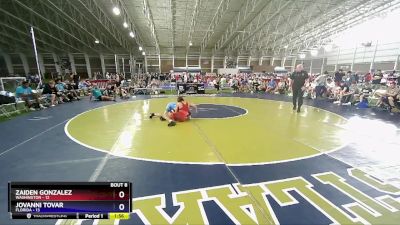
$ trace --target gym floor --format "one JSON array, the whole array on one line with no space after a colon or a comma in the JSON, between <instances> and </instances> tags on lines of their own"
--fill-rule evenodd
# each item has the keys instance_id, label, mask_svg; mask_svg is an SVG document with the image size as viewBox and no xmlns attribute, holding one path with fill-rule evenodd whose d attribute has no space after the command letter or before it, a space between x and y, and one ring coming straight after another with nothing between
<instances>
[{"instance_id":1,"label":"gym floor","mask_svg":"<svg viewBox=\"0 0 400 225\"><path fill-rule=\"evenodd\" d=\"M0 149L0 225L25 224L188 224L353 224L397 224L400 219L400 116L376 109L359 109L349 106L337 106L323 100L306 101L301 113L293 112L289 97L274 95L227 94L215 96L187 97L189 101L199 105L198 112L194 112L190 121L171 127L157 118L149 119L150 112L163 112L168 102L175 101L175 97L160 97L140 96L133 101L107 102L90 102L86 99L81 101L31 113L0 123L1 136ZM60 220L32 221L10 220L7 211L7 185L8 181L128 181L133 183L133 212L129 220Z\"/></svg>"}]
</instances>

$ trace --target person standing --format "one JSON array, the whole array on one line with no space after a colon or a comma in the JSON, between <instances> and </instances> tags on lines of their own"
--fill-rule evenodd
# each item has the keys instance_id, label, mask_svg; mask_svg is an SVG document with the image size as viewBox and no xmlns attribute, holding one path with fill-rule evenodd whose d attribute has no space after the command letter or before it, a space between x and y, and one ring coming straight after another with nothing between
<instances>
[{"instance_id":1,"label":"person standing","mask_svg":"<svg viewBox=\"0 0 400 225\"><path fill-rule=\"evenodd\" d=\"M293 110L297 110L297 112L300 112L302 104L303 104L303 96L305 88L304 86L305 82L309 77L307 72L304 69L302 64L298 64L300 65L297 65L295 71L291 74L290 79L290 85L292 89L293 97Z\"/></svg>"},{"instance_id":2,"label":"person standing","mask_svg":"<svg viewBox=\"0 0 400 225\"><path fill-rule=\"evenodd\" d=\"M76 72L72 74L70 78L72 79L73 83L73 88L76 90L80 89L79 88L80 77Z\"/></svg>"}]
</instances>

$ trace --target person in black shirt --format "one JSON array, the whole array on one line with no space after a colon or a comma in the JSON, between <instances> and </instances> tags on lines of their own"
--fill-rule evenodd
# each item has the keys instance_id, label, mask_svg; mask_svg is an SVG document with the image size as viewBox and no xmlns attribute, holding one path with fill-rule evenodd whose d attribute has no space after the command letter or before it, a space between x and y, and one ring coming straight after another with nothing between
<instances>
[{"instance_id":1,"label":"person in black shirt","mask_svg":"<svg viewBox=\"0 0 400 225\"><path fill-rule=\"evenodd\" d=\"M67 80L63 83L65 83L65 87L67 91L68 95L69 97L70 95L70 99L78 100L78 101L80 100L79 96L77 92L74 88L74 85L71 84L69 80Z\"/></svg>"},{"instance_id":2,"label":"person in black shirt","mask_svg":"<svg viewBox=\"0 0 400 225\"><path fill-rule=\"evenodd\" d=\"M305 82L309 77L307 72L304 69L302 64L300 64L296 66L296 70L290 75L290 79L291 83L290 84L292 88L293 98L293 110L297 110L297 112L300 112L301 107L303 103L303 96L305 88L304 86Z\"/></svg>"},{"instance_id":3,"label":"person in black shirt","mask_svg":"<svg viewBox=\"0 0 400 225\"><path fill-rule=\"evenodd\" d=\"M374 88L379 88L380 84L381 86L381 81L383 77L383 74L381 70L378 70L377 73L374 74L372 81L372 84L376 87Z\"/></svg>"},{"instance_id":4,"label":"person in black shirt","mask_svg":"<svg viewBox=\"0 0 400 225\"><path fill-rule=\"evenodd\" d=\"M73 83L73 88L76 90L80 89L79 88L80 76L75 73L74 73L69 77L72 79Z\"/></svg>"},{"instance_id":5,"label":"person in black shirt","mask_svg":"<svg viewBox=\"0 0 400 225\"><path fill-rule=\"evenodd\" d=\"M341 84L343 78L345 75L342 69L338 69L340 70L336 72L334 76L334 80L336 85L340 85L340 82Z\"/></svg>"},{"instance_id":6,"label":"person in black shirt","mask_svg":"<svg viewBox=\"0 0 400 225\"><path fill-rule=\"evenodd\" d=\"M52 80L51 80L46 84L45 84L43 89L42 94L46 96L46 98L50 100L51 102L51 107L55 106L58 102L58 97L59 97L57 93L58 93L57 88L55 86L55 82Z\"/></svg>"}]
</instances>

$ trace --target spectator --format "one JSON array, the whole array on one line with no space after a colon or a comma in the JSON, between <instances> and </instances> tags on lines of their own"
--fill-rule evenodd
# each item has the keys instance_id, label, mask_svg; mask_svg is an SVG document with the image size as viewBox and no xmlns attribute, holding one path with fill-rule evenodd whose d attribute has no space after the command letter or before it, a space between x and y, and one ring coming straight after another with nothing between
<instances>
[{"instance_id":1,"label":"spectator","mask_svg":"<svg viewBox=\"0 0 400 225\"><path fill-rule=\"evenodd\" d=\"M326 83L326 90L327 88L326 93L327 97L331 98L331 95L332 97L335 91L335 84L331 78L327 78Z\"/></svg>"},{"instance_id":2,"label":"spectator","mask_svg":"<svg viewBox=\"0 0 400 225\"><path fill-rule=\"evenodd\" d=\"M378 88L380 86L383 76L383 74L380 69L379 71L378 69L377 73L375 73L372 79L372 83L375 88Z\"/></svg>"},{"instance_id":3,"label":"spectator","mask_svg":"<svg viewBox=\"0 0 400 225\"><path fill-rule=\"evenodd\" d=\"M219 78L215 78L213 82L214 88L217 89L217 92L221 91L220 90L220 85Z\"/></svg>"},{"instance_id":4,"label":"spectator","mask_svg":"<svg viewBox=\"0 0 400 225\"><path fill-rule=\"evenodd\" d=\"M75 89L74 87L76 86L72 84L67 80L65 82L65 87L68 93L68 95L69 95L73 98L71 99L77 100L79 101L80 99L78 93Z\"/></svg>"},{"instance_id":5,"label":"spectator","mask_svg":"<svg viewBox=\"0 0 400 225\"><path fill-rule=\"evenodd\" d=\"M359 99L360 103L364 103L366 102L368 106L368 97L372 94L373 90L370 83L369 82L365 82L364 85L361 90L360 93Z\"/></svg>"},{"instance_id":6,"label":"spectator","mask_svg":"<svg viewBox=\"0 0 400 225\"><path fill-rule=\"evenodd\" d=\"M28 108L33 111L37 108L43 109L47 107L45 107L40 103L39 96L38 94L32 92L32 90L30 87L30 83L27 81L23 81L21 85L16 88L16 98L21 100L25 102L27 108ZM35 105L31 103L32 100L35 101Z\"/></svg>"},{"instance_id":7,"label":"spectator","mask_svg":"<svg viewBox=\"0 0 400 225\"><path fill-rule=\"evenodd\" d=\"M220 81L220 84L223 89L226 85L227 83L227 81L226 77L222 77Z\"/></svg>"},{"instance_id":8,"label":"spectator","mask_svg":"<svg viewBox=\"0 0 400 225\"><path fill-rule=\"evenodd\" d=\"M351 80L352 73L353 72L349 71L345 74L345 75L344 77L343 75L342 82L346 83L349 87L352 83Z\"/></svg>"},{"instance_id":9,"label":"spectator","mask_svg":"<svg viewBox=\"0 0 400 225\"><path fill-rule=\"evenodd\" d=\"M42 92L46 97L47 99L51 101L51 107L53 107L58 104L57 90L55 86L55 82L52 80L51 80L46 84L44 85L43 92Z\"/></svg>"},{"instance_id":10,"label":"spectator","mask_svg":"<svg viewBox=\"0 0 400 225\"><path fill-rule=\"evenodd\" d=\"M72 100L72 96L69 96L67 91L64 85L64 83L62 83L60 79L57 79L56 82L57 95L62 102L71 102Z\"/></svg>"},{"instance_id":11,"label":"spectator","mask_svg":"<svg viewBox=\"0 0 400 225\"><path fill-rule=\"evenodd\" d=\"M358 73L351 73L349 82L352 84L354 83L358 83L359 82L359 78Z\"/></svg>"},{"instance_id":12,"label":"spectator","mask_svg":"<svg viewBox=\"0 0 400 225\"><path fill-rule=\"evenodd\" d=\"M273 93L275 90L277 86L277 84L274 78L270 78L272 79L269 81L265 92L268 93Z\"/></svg>"},{"instance_id":13,"label":"spectator","mask_svg":"<svg viewBox=\"0 0 400 225\"><path fill-rule=\"evenodd\" d=\"M73 73L70 78L72 78L70 79L74 82L72 84L74 89L77 90L80 88L78 86L80 81L80 77L77 73Z\"/></svg>"},{"instance_id":14,"label":"spectator","mask_svg":"<svg viewBox=\"0 0 400 225\"><path fill-rule=\"evenodd\" d=\"M113 97L116 93L116 89L115 85L109 84L108 84L105 89L102 93L104 96Z\"/></svg>"},{"instance_id":15,"label":"spectator","mask_svg":"<svg viewBox=\"0 0 400 225\"><path fill-rule=\"evenodd\" d=\"M338 69L340 70L336 72L334 76L334 81L337 86L339 86L342 81L343 78L345 74L344 74L342 69Z\"/></svg>"},{"instance_id":16,"label":"spectator","mask_svg":"<svg viewBox=\"0 0 400 225\"><path fill-rule=\"evenodd\" d=\"M360 94L360 90L358 86L355 81L350 85L349 89L352 94L350 101L353 104L357 103L359 99Z\"/></svg>"},{"instance_id":17,"label":"spectator","mask_svg":"<svg viewBox=\"0 0 400 225\"><path fill-rule=\"evenodd\" d=\"M364 82L371 82L372 80L372 74L371 73L367 73L364 77Z\"/></svg>"},{"instance_id":18,"label":"spectator","mask_svg":"<svg viewBox=\"0 0 400 225\"><path fill-rule=\"evenodd\" d=\"M261 83L258 80L258 79L251 80L251 78L248 82L248 84L252 89L251 91L252 93L257 92L260 90Z\"/></svg>"},{"instance_id":19,"label":"spectator","mask_svg":"<svg viewBox=\"0 0 400 225\"><path fill-rule=\"evenodd\" d=\"M339 92L337 96L337 101L334 102L334 104L345 105L351 105L351 103L350 101L353 94L353 92L352 92L347 84L343 82L340 86L340 88Z\"/></svg>"},{"instance_id":20,"label":"spectator","mask_svg":"<svg viewBox=\"0 0 400 225\"><path fill-rule=\"evenodd\" d=\"M81 94L86 95L90 94L88 93L90 86L91 88L91 83L88 81L82 80L84 81L80 81L78 87L77 91L78 90L80 90Z\"/></svg>"},{"instance_id":21,"label":"spectator","mask_svg":"<svg viewBox=\"0 0 400 225\"><path fill-rule=\"evenodd\" d=\"M379 106L383 105L387 105L389 107L389 111L394 112L400 112L400 110L396 108L395 103L397 101L400 94L400 90L399 89L394 81L390 82L389 86L386 92L386 94L384 94L378 103Z\"/></svg>"},{"instance_id":22,"label":"spectator","mask_svg":"<svg viewBox=\"0 0 400 225\"><path fill-rule=\"evenodd\" d=\"M233 89L233 91L234 93L239 91L239 81L235 75L232 80L231 86Z\"/></svg>"},{"instance_id":23,"label":"spectator","mask_svg":"<svg viewBox=\"0 0 400 225\"><path fill-rule=\"evenodd\" d=\"M103 94L100 89L99 89L97 85L94 85L92 89L91 95L90 98L91 101L93 95L94 96L95 100L102 101L116 101L116 95L114 95L114 97L107 96L103 95Z\"/></svg>"},{"instance_id":24,"label":"spectator","mask_svg":"<svg viewBox=\"0 0 400 225\"><path fill-rule=\"evenodd\" d=\"M325 72L325 73L317 77L314 82L315 82L315 88L313 92L314 98L317 98L318 96L322 97L323 95L327 90L326 86L325 85L327 81L327 72Z\"/></svg>"},{"instance_id":25,"label":"spectator","mask_svg":"<svg viewBox=\"0 0 400 225\"><path fill-rule=\"evenodd\" d=\"M286 85L285 79L281 79L278 84L277 86L277 90L279 94L285 94L287 86Z\"/></svg>"},{"instance_id":26,"label":"spectator","mask_svg":"<svg viewBox=\"0 0 400 225\"><path fill-rule=\"evenodd\" d=\"M301 111L301 107L303 103L303 96L304 92L306 89L305 85L305 81L309 78L308 74L304 69L303 65L299 63L296 67L295 71L291 74L290 78L291 84L290 84L292 91L293 97L292 95L293 106L293 110L297 109L297 113Z\"/></svg>"}]
</instances>

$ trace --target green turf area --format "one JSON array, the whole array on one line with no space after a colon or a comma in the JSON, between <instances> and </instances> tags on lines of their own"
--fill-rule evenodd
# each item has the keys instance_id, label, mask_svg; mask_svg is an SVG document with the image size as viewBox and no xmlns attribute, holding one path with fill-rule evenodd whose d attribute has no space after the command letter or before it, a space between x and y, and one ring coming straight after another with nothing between
<instances>
[{"instance_id":1,"label":"green turf area","mask_svg":"<svg viewBox=\"0 0 400 225\"><path fill-rule=\"evenodd\" d=\"M30 113L32 111L22 111L18 113L13 113L8 117L4 115L0 115L0 122L2 122L14 119L16 117Z\"/></svg>"}]
</instances>

